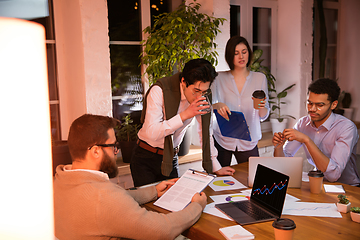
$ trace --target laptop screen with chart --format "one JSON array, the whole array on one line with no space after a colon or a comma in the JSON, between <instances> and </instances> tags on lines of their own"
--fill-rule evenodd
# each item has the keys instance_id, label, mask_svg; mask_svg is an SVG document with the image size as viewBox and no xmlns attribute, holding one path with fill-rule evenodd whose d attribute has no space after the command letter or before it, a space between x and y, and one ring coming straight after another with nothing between
<instances>
[{"instance_id":1,"label":"laptop screen with chart","mask_svg":"<svg viewBox=\"0 0 360 240\"><path fill-rule=\"evenodd\" d=\"M257 222L270 221L268 220L279 218L281 215L289 182L289 177L286 175L259 164L256 173L251 195L249 201L244 201L216 204L215 206L220 210L240 224L248 224ZM252 211L254 210L258 211L255 213Z\"/></svg>"}]
</instances>

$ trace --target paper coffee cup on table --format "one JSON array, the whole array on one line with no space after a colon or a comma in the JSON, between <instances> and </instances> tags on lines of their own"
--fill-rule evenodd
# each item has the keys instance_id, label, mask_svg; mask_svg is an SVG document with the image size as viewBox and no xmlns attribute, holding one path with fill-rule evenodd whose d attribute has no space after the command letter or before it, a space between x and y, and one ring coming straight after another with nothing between
<instances>
[{"instance_id":1,"label":"paper coffee cup on table","mask_svg":"<svg viewBox=\"0 0 360 240\"><path fill-rule=\"evenodd\" d=\"M308 173L310 186L310 192L312 193L319 194L322 190L323 180L324 174L319 170L313 170L315 171L311 171Z\"/></svg>"},{"instance_id":2,"label":"paper coffee cup on table","mask_svg":"<svg viewBox=\"0 0 360 240\"><path fill-rule=\"evenodd\" d=\"M272 225L274 228L275 240L291 240L293 239L294 231L295 227L296 229L296 225L293 220L286 218L279 218L274 221Z\"/></svg>"},{"instance_id":3,"label":"paper coffee cup on table","mask_svg":"<svg viewBox=\"0 0 360 240\"><path fill-rule=\"evenodd\" d=\"M253 106L255 109L259 109L259 104L264 100L266 96L264 91L262 90L257 90L253 92L252 96L253 102Z\"/></svg>"}]
</instances>

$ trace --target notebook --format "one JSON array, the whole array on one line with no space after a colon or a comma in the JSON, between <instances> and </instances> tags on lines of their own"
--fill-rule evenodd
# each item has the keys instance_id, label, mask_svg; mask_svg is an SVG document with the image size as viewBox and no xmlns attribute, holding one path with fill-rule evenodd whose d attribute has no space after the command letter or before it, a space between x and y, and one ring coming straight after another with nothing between
<instances>
[{"instance_id":1,"label":"notebook","mask_svg":"<svg viewBox=\"0 0 360 240\"><path fill-rule=\"evenodd\" d=\"M248 167L249 165L248 172L248 186L252 188L254 179L257 166L259 164L266 166L282 173L288 175L291 180L288 187L291 188L301 188L302 179L303 157L250 157Z\"/></svg>"},{"instance_id":2,"label":"notebook","mask_svg":"<svg viewBox=\"0 0 360 240\"><path fill-rule=\"evenodd\" d=\"M289 180L289 176L286 175L264 166L260 164L258 164L250 199L249 201L228 202L228 203L215 204L214 206L241 225L267 221L280 218L284 203Z\"/></svg>"}]
</instances>

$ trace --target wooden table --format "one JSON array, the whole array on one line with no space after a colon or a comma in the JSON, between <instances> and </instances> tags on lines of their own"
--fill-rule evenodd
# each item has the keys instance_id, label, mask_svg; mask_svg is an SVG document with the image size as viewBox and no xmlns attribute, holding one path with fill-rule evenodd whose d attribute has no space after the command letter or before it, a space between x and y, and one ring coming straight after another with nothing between
<instances>
[{"instance_id":1,"label":"wooden table","mask_svg":"<svg viewBox=\"0 0 360 240\"><path fill-rule=\"evenodd\" d=\"M341 213L343 218L314 217L285 215L281 217L292 219L296 223L296 227L294 235L294 239L304 240L305 239L355 239L360 240L360 224L352 221L350 217L350 213L345 214ZM182 234L192 240L200 239L198 240L225 239L218 231L219 228L235 225L236 222L227 220L205 213L203 213L198 222ZM302 182L302 189L288 188L287 193L298 198L303 202L336 203L338 194L334 193L326 193L314 194L310 193L309 182ZM255 235L255 239L274 239L274 233L272 225L272 221L246 225L242 226ZM346 195L352 204L352 206L360 206L360 188L342 184L346 192ZM233 166L236 171L234 177L242 183L247 184L248 163L244 163ZM214 202L209 196L215 195L239 193L240 190L214 191L208 186L204 191L208 197L208 203ZM144 205L147 209L160 212L167 213L168 211L155 206L151 202Z\"/></svg>"}]
</instances>

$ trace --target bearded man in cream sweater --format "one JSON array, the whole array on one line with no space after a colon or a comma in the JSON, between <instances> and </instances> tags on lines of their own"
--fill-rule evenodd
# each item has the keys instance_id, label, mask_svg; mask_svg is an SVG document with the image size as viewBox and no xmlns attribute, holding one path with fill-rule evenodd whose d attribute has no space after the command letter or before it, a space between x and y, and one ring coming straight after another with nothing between
<instances>
[{"instance_id":1,"label":"bearded man in cream sweater","mask_svg":"<svg viewBox=\"0 0 360 240\"><path fill-rule=\"evenodd\" d=\"M207 196L203 193L194 195L190 204L182 211L163 214L149 211L139 205L159 198L170 187L175 183L176 179L164 181L155 186L151 186L134 190L126 190L108 180L117 175L116 154L118 150L114 129L118 121L109 117L85 114L74 121L70 128L68 139L69 148L72 159L72 165L59 165L56 169L54 184L55 235L59 240L98 239L120 239L124 238L137 239L173 239L195 223L199 219L206 204Z\"/></svg>"}]
</instances>

